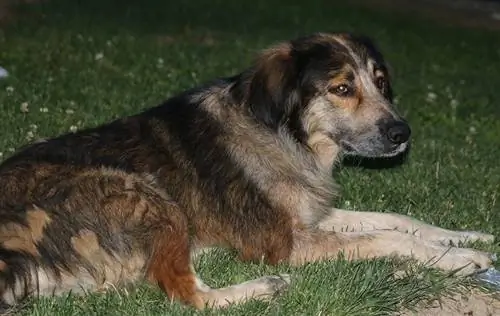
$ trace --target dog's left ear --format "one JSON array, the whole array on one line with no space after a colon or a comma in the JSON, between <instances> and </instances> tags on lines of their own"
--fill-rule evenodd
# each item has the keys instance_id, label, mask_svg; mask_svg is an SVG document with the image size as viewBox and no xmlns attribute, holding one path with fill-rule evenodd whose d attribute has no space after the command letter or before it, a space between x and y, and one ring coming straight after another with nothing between
<instances>
[{"instance_id":1,"label":"dog's left ear","mask_svg":"<svg viewBox=\"0 0 500 316\"><path fill-rule=\"evenodd\" d=\"M254 67L249 72L245 79L245 87L244 98L250 111L261 122L274 129L287 120L289 116L299 104L300 100L299 93L297 87L297 75L293 58L291 44L285 43L276 46L264 51L257 60Z\"/></svg>"}]
</instances>

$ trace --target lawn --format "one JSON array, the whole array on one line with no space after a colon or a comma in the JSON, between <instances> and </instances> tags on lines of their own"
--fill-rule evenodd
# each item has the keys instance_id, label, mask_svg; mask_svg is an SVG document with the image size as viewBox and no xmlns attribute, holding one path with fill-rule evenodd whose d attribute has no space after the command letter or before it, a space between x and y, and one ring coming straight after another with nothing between
<instances>
[{"instance_id":1,"label":"lawn","mask_svg":"<svg viewBox=\"0 0 500 316\"><path fill-rule=\"evenodd\" d=\"M32 5L19 11L19 21L0 28L0 65L10 72L8 79L0 79L0 152L4 159L20 146L36 139L91 126L153 106L175 93L215 77L233 74L245 68L257 51L277 41L316 31L353 31L369 35L376 40L391 66L399 109L411 123L413 131L413 149L406 165L379 170L356 164L333 171L344 191L337 205L349 209L399 212L451 229L478 230L500 236L500 164L500 34L486 31L446 28L437 24L412 17L336 4L332 1L310 0L299 5L277 0L257 0L244 2L215 0L179 1L108 1L72 1L54 0L42 5ZM342 259L295 268L238 263L231 252L217 251L202 257L196 268L209 285L218 287L273 273L289 272L293 277L293 284L289 291L270 303L253 302L221 311L206 310L203 314L249 315L386 315L448 291L455 291L467 281L446 277L440 273L412 265L407 276L394 276L402 263L390 260L374 260L349 263ZM192 315L193 310L168 301L157 289L143 285L134 288L113 290L106 294L31 301L21 313L25 315ZM496 253L500 246L481 246Z\"/></svg>"}]
</instances>

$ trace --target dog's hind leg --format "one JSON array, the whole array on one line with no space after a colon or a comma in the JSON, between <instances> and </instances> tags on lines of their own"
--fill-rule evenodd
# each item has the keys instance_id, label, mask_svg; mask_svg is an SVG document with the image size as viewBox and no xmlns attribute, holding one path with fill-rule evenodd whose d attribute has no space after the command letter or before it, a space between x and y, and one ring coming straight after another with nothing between
<instances>
[{"instance_id":1,"label":"dog's hind leg","mask_svg":"<svg viewBox=\"0 0 500 316\"><path fill-rule=\"evenodd\" d=\"M195 273L191 263L191 258L187 223L178 222L174 225L169 225L168 231L155 237L153 254L147 272L149 280L159 285L168 295L172 299L176 299L200 309L207 307L223 307L227 305L243 303L251 299L266 300L270 299L288 286L289 282L288 276L268 276L223 288L213 289L206 285Z\"/></svg>"},{"instance_id":2,"label":"dog's hind leg","mask_svg":"<svg viewBox=\"0 0 500 316\"><path fill-rule=\"evenodd\" d=\"M59 181L45 192L41 186L37 196L43 197L36 206L0 209L0 271L0 305L15 305L28 297L59 295L70 292L84 293L132 283L145 278L161 287L171 299L176 299L201 309L207 306L219 307L232 303L241 303L251 298L268 299L288 285L288 279L270 276L220 289L212 289L206 286L198 279L191 266L191 243L187 218L180 206L156 186L149 178L107 169L91 169L82 171L65 181Z\"/></svg>"},{"instance_id":3,"label":"dog's hind leg","mask_svg":"<svg viewBox=\"0 0 500 316\"><path fill-rule=\"evenodd\" d=\"M456 274L466 275L491 267L491 258L487 253L465 248L447 247L431 241L427 241L411 235L394 230L365 232L344 232L340 233L318 230L314 231L308 230L297 230L294 235L294 246L290 260L290 264L300 265L306 262L335 258L342 253L348 260L395 256L410 257L420 262L445 270L461 269Z\"/></svg>"},{"instance_id":4,"label":"dog's hind leg","mask_svg":"<svg viewBox=\"0 0 500 316\"><path fill-rule=\"evenodd\" d=\"M462 243L478 241L489 243L494 241L493 235L472 231L457 231L449 230L428 224L405 215L393 213L369 212L362 212L337 209L333 209L330 214L319 222L318 228L328 231L343 232L362 232L378 230L396 230L402 232L408 233L420 238L431 241L436 241L447 245L449 244L458 245Z\"/></svg>"}]
</instances>

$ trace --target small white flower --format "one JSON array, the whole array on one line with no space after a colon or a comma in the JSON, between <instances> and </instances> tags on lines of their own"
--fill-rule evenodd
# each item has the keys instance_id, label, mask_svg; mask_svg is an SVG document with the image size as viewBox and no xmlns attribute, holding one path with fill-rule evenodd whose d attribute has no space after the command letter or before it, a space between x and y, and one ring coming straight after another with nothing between
<instances>
[{"instance_id":1,"label":"small white flower","mask_svg":"<svg viewBox=\"0 0 500 316\"><path fill-rule=\"evenodd\" d=\"M445 88L445 91L447 95L447 96L450 100L453 96L451 88L448 86Z\"/></svg>"},{"instance_id":2,"label":"small white flower","mask_svg":"<svg viewBox=\"0 0 500 316\"><path fill-rule=\"evenodd\" d=\"M469 132L472 134L475 134L477 131L475 127L474 126L470 126L469 128Z\"/></svg>"},{"instance_id":3,"label":"small white flower","mask_svg":"<svg viewBox=\"0 0 500 316\"><path fill-rule=\"evenodd\" d=\"M9 75L7 71L7 70L2 67L0 67L0 79L5 78L7 78Z\"/></svg>"},{"instance_id":4,"label":"small white flower","mask_svg":"<svg viewBox=\"0 0 500 316\"><path fill-rule=\"evenodd\" d=\"M71 125L69 130L74 133L78 130L78 127L74 125Z\"/></svg>"},{"instance_id":5,"label":"small white flower","mask_svg":"<svg viewBox=\"0 0 500 316\"><path fill-rule=\"evenodd\" d=\"M26 139L31 140L34 136L34 135L33 131L28 131L26 137Z\"/></svg>"},{"instance_id":6,"label":"small white flower","mask_svg":"<svg viewBox=\"0 0 500 316\"><path fill-rule=\"evenodd\" d=\"M35 124L30 124L30 128L34 131L36 131L38 128L39 127Z\"/></svg>"},{"instance_id":7,"label":"small white flower","mask_svg":"<svg viewBox=\"0 0 500 316\"><path fill-rule=\"evenodd\" d=\"M23 102L20 107L20 111L23 113L28 113L29 111L29 104L27 102Z\"/></svg>"},{"instance_id":8,"label":"small white flower","mask_svg":"<svg viewBox=\"0 0 500 316\"><path fill-rule=\"evenodd\" d=\"M437 98L437 94L433 92L429 92L427 95L426 101L427 100L428 102L432 102L436 100Z\"/></svg>"},{"instance_id":9,"label":"small white flower","mask_svg":"<svg viewBox=\"0 0 500 316\"><path fill-rule=\"evenodd\" d=\"M96 61L102 60L104 56L105 55L101 52L100 52L96 54L94 58Z\"/></svg>"},{"instance_id":10,"label":"small white flower","mask_svg":"<svg viewBox=\"0 0 500 316\"><path fill-rule=\"evenodd\" d=\"M12 93L14 91L14 87L10 86L8 86L7 85L6 90L8 93Z\"/></svg>"},{"instance_id":11,"label":"small white flower","mask_svg":"<svg viewBox=\"0 0 500 316\"><path fill-rule=\"evenodd\" d=\"M10 152L15 152L15 148L11 147L9 147L8 150Z\"/></svg>"},{"instance_id":12,"label":"small white flower","mask_svg":"<svg viewBox=\"0 0 500 316\"><path fill-rule=\"evenodd\" d=\"M69 115L70 115L74 114L74 110L72 109L66 109L65 113Z\"/></svg>"},{"instance_id":13,"label":"small white flower","mask_svg":"<svg viewBox=\"0 0 500 316\"><path fill-rule=\"evenodd\" d=\"M163 64L164 62L165 61L161 58L158 58L157 63L159 64Z\"/></svg>"},{"instance_id":14,"label":"small white flower","mask_svg":"<svg viewBox=\"0 0 500 316\"><path fill-rule=\"evenodd\" d=\"M377 201L380 203L382 203L384 200L385 196L383 193L378 199Z\"/></svg>"},{"instance_id":15,"label":"small white flower","mask_svg":"<svg viewBox=\"0 0 500 316\"><path fill-rule=\"evenodd\" d=\"M465 139L466 143L471 144L473 143L473 137L472 139L471 135L466 135Z\"/></svg>"},{"instance_id":16,"label":"small white flower","mask_svg":"<svg viewBox=\"0 0 500 316\"><path fill-rule=\"evenodd\" d=\"M48 108L46 107L42 107L44 108L40 108L39 111L43 113L47 113L48 112Z\"/></svg>"}]
</instances>

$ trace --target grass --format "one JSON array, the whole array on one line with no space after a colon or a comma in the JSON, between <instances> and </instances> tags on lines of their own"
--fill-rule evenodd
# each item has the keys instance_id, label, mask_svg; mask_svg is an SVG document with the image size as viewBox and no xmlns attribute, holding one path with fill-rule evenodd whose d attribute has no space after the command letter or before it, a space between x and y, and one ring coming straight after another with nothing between
<instances>
[{"instance_id":1,"label":"grass","mask_svg":"<svg viewBox=\"0 0 500 316\"><path fill-rule=\"evenodd\" d=\"M95 125L155 105L175 93L213 78L232 74L245 68L256 51L276 41L315 31L344 30L366 33L376 39L392 67L399 108L413 126L413 150L408 163L397 168L376 170L353 166L334 171L343 188L343 196L338 202L338 206L359 210L393 211L414 216L430 223L453 229L479 230L500 236L500 166L497 161L500 151L500 37L497 33L448 28L415 18L336 4L331 1L311 0L298 6L276 0L239 2L198 0L189 2L149 0L135 5L133 1L106 1L88 0L77 5L70 1L54 0L49 3L22 8L22 20L0 29L0 64L10 72L10 77L0 81L0 151L4 157L23 144L35 139ZM295 269L285 266L273 267L239 263L230 252L218 251L204 256L197 265L201 276L212 286L222 286L269 274L288 272L293 274L293 285L289 291L271 303L254 302L222 311L206 311L205 314L240 315L385 315L455 289L465 281L449 278L435 271L415 266L405 277L394 277L401 263L391 260L374 260L351 263L341 259ZM29 303L21 313L28 315L192 315L194 311L169 301L156 289L144 285L133 288L113 290L106 294L38 300ZM498 245L481 246L498 253Z\"/></svg>"}]
</instances>

